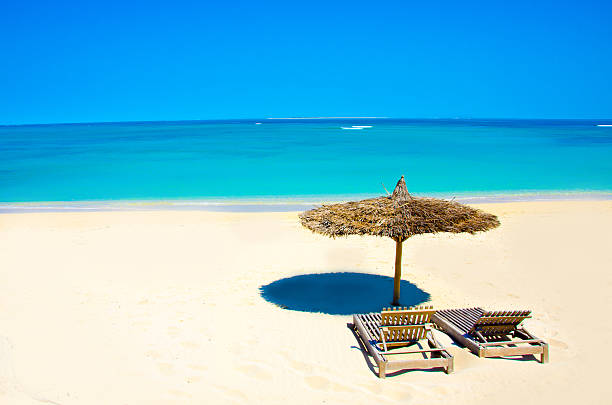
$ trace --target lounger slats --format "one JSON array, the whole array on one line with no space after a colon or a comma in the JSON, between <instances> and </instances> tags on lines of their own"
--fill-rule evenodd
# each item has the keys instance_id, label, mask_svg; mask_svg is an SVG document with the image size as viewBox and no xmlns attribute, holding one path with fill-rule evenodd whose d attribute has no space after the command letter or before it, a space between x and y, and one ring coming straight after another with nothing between
<instances>
[{"instance_id":1,"label":"lounger slats","mask_svg":"<svg viewBox=\"0 0 612 405\"><path fill-rule=\"evenodd\" d=\"M498 311L491 313L483 313L483 314L472 327L469 331L471 333L478 331L485 336L490 336L506 334L510 333L515 330L517 326L521 324L525 319L530 318L531 311L520 310L522 311Z\"/></svg>"},{"instance_id":2,"label":"lounger slats","mask_svg":"<svg viewBox=\"0 0 612 405\"><path fill-rule=\"evenodd\" d=\"M481 316L483 315L484 311L480 308L468 308L464 309L453 309L443 310L437 311L435 315L443 317L454 324L463 334L468 333L476 323Z\"/></svg>"},{"instance_id":3,"label":"lounger slats","mask_svg":"<svg viewBox=\"0 0 612 405\"><path fill-rule=\"evenodd\" d=\"M379 332L375 326L375 322L368 315L370 314L358 314L357 316L362 323L365 333L368 335L363 337L372 342L376 342Z\"/></svg>"},{"instance_id":4,"label":"lounger slats","mask_svg":"<svg viewBox=\"0 0 612 405\"><path fill-rule=\"evenodd\" d=\"M470 320L469 317L464 314L459 313L449 312L446 316L461 328L461 329L466 331L470 329L473 325L473 321Z\"/></svg>"},{"instance_id":5,"label":"lounger slats","mask_svg":"<svg viewBox=\"0 0 612 405\"><path fill-rule=\"evenodd\" d=\"M425 338L427 334L427 330L426 325L430 324L432 315L436 312L432 307L421 306L416 308L383 308L380 315L381 334L380 339L388 344L415 342Z\"/></svg>"},{"instance_id":6,"label":"lounger slats","mask_svg":"<svg viewBox=\"0 0 612 405\"><path fill-rule=\"evenodd\" d=\"M406 325L404 326L398 325L394 326L381 326L381 332L384 333L385 341L389 344L399 342L404 343L412 341L417 341L425 338L427 331L426 327L423 325Z\"/></svg>"},{"instance_id":7,"label":"lounger slats","mask_svg":"<svg viewBox=\"0 0 612 405\"><path fill-rule=\"evenodd\" d=\"M437 312L432 318L433 322L440 328L481 357L499 357L526 354L540 354L542 363L548 362L548 344L525 330L520 324L526 319L531 317L531 311L526 310L510 311L485 311L479 308L443 310Z\"/></svg>"},{"instance_id":8,"label":"lounger slats","mask_svg":"<svg viewBox=\"0 0 612 405\"><path fill-rule=\"evenodd\" d=\"M431 308L433 307L425 307L409 308L404 307L403 309L391 308L383 308L381 315L381 325L404 325L408 324L415 325L423 325L431 322L431 317L436 311Z\"/></svg>"},{"instance_id":9,"label":"lounger slats","mask_svg":"<svg viewBox=\"0 0 612 405\"><path fill-rule=\"evenodd\" d=\"M462 333L474 333L477 331L484 335L498 335L512 332L521 322L530 317L531 311L484 311L479 308L470 308L468 309L455 309L438 311L437 315L445 318L455 324Z\"/></svg>"},{"instance_id":10,"label":"lounger slats","mask_svg":"<svg viewBox=\"0 0 612 405\"><path fill-rule=\"evenodd\" d=\"M376 326L377 323L375 319L373 319L372 314L364 314L362 316L365 321L366 329L370 336L369 335L370 340L375 341L378 339L379 334L379 330Z\"/></svg>"},{"instance_id":11,"label":"lounger slats","mask_svg":"<svg viewBox=\"0 0 612 405\"><path fill-rule=\"evenodd\" d=\"M359 333L362 340L378 364L380 377L384 378L388 369L407 368L425 368L444 367L447 373L453 372L453 357L436 341L431 333L431 319L435 312L431 307L420 307L418 308L384 308L380 313L358 314L353 316L355 328ZM409 347L424 339L429 346L429 350L420 344L407 351L398 352L390 349L401 347ZM404 360L397 357L408 354L422 354L424 359ZM390 360L384 356L390 356L397 359ZM429 352L429 356L424 355Z\"/></svg>"}]
</instances>

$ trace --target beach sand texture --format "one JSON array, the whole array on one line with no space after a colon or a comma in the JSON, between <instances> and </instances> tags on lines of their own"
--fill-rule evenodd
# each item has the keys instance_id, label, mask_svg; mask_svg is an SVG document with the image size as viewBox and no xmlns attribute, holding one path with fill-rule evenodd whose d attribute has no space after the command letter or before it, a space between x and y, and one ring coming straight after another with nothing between
<instances>
[{"instance_id":1,"label":"beach sand texture","mask_svg":"<svg viewBox=\"0 0 612 405\"><path fill-rule=\"evenodd\" d=\"M456 404L607 403L612 394L612 385L608 383L608 352L612 347L612 323L606 317L612 310L612 236L612 201L575 202L526 202L481 205L477 207L499 215L502 227L476 236L439 234L413 237L404 243L403 277L431 294L431 304L438 308L481 306L488 309L533 309L534 317L525 322L528 329L550 343L550 363L542 365L537 360L482 359L453 344L450 338L436 331L438 337L455 356L455 373L412 371L378 380L349 328L350 316L336 316L284 310L260 298L259 286L293 275L335 271L353 271L393 276L394 242L374 237L325 238L301 227L296 213L219 213L196 211L168 211L0 214L0 404L91 404L334 403L452 403Z\"/></svg>"}]
</instances>

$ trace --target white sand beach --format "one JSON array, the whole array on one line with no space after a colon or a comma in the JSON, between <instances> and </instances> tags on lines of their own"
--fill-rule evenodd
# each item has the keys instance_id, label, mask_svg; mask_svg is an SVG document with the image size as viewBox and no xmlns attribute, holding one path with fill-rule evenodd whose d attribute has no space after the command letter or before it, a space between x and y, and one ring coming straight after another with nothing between
<instances>
[{"instance_id":1,"label":"white sand beach","mask_svg":"<svg viewBox=\"0 0 612 405\"><path fill-rule=\"evenodd\" d=\"M475 236L440 234L413 237L404 243L403 277L429 293L435 308L478 306L488 309L533 309L534 317L526 321L527 329L550 343L550 363L541 365L536 359L482 359L455 344L445 334L435 332L455 357L455 373L448 375L441 371L411 371L379 379L347 326L352 318L284 310L260 298L259 286L290 276L320 272L351 271L393 276L394 244L390 239L357 236L333 240L310 232L300 226L296 213L240 213L189 211L162 211L0 214L0 404L241 404L398 403L460 404L609 403L612 387L608 382L608 350L612 344L612 323L605 317L612 309L612 201L488 203L476 206L499 216L502 226Z\"/></svg>"}]
</instances>

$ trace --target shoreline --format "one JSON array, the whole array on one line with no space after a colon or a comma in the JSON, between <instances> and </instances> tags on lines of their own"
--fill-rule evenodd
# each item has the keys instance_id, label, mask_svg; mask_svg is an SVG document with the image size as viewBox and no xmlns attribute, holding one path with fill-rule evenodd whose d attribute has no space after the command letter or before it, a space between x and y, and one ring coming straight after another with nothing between
<instances>
[{"instance_id":1,"label":"shoreline","mask_svg":"<svg viewBox=\"0 0 612 405\"><path fill-rule=\"evenodd\" d=\"M40 212L86 212L109 211L199 211L222 212L294 212L308 210L320 205L376 197L376 195L362 194L353 195L292 196L283 197L273 196L182 199L135 199L64 201L6 202L0 202L0 214ZM433 193L420 196L455 200L464 204L480 204L545 201L601 201L612 200L612 191L561 191L519 192L481 193Z\"/></svg>"}]
</instances>

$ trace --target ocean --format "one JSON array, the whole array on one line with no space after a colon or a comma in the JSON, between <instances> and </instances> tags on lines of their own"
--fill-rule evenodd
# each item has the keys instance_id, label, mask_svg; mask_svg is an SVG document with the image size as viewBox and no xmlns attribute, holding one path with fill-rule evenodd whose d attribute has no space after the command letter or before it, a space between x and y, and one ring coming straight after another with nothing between
<instances>
[{"instance_id":1,"label":"ocean","mask_svg":"<svg viewBox=\"0 0 612 405\"><path fill-rule=\"evenodd\" d=\"M0 201L5 206L10 203L57 202L89 202L90 206L112 202L138 201L142 203L157 201L210 204L251 201L292 201L305 202L359 198L385 194L385 187L390 192L401 175L405 176L409 190L412 194L461 198L476 198L484 196L610 195L612 188L612 127L598 126L612 123L607 120L360 119L261 119L246 120L114 123L0 126Z\"/></svg>"}]
</instances>

